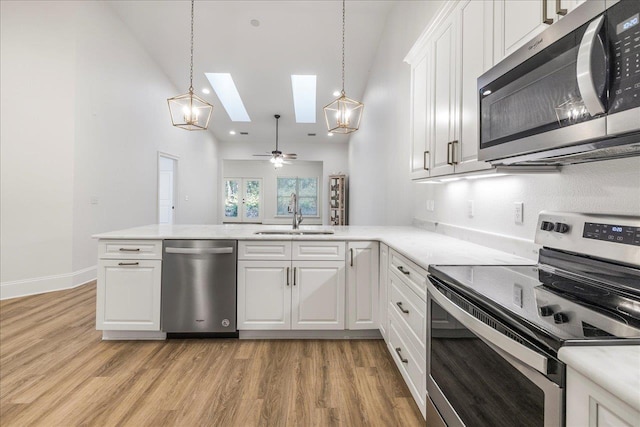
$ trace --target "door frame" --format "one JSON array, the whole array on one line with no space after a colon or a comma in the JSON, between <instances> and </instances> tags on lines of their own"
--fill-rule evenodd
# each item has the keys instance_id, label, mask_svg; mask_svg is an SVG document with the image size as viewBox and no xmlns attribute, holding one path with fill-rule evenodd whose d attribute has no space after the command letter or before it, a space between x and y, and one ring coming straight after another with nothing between
<instances>
[{"instance_id":1,"label":"door frame","mask_svg":"<svg viewBox=\"0 0 640 427\"><path fill-rule=\"evenodd\" d=\"M173 224L175 224L178 216L178 206L179 202L178 191L178 184L179 156L168 153L167 152L157 151L157 159L156 164L157 168L156 187L156 202L155 206L156 216L156 224L160 223L159 203L160 189L159 190L160 182L160 164L161 158L166 158L174 161L173 180L173 199L174 203L173 216Z\"/></svg>"}]
</instances>

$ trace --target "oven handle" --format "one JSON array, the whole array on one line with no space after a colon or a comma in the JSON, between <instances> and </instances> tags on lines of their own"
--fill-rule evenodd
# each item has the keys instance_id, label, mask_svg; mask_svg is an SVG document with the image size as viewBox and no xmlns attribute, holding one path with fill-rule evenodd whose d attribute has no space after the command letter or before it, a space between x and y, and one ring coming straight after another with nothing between
<instances>
[{"instance_id":1,"label":"oven handle","mask_svg":"<svg viewBox=\"0 0 640 427\"><path fill-rule=\"evenodd\" d=\"M548 358L516 342L482 322L460 308L452 302L444 295L431 283L428 283L428 290L432 298L444 309L458 321L482 339L483 341L488 342L525 364L544 374L547 373Z\"/></svg>"},{"instance_id":2,"label":"oven handle","mask_svg":"<svg viewBox=\"0 0 640 427\"><path fill-rule=\"evenodd\" d=\"M591 67L591 61L593 49L604 19L604 15L602 15L590 23L582 38L578 51L576 66L576 74L578 87L586 109L592 117L605 112L604 107L597 93Z\"/></svg>"}]
</instances>

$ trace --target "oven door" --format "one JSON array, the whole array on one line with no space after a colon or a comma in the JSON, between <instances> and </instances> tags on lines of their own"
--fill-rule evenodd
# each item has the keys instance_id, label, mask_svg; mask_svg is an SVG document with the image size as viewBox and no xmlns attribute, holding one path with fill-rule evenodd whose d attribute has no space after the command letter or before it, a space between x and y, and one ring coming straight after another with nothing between
<instances>
[{"instance_id":1,"label":"oven door","mask_svg":"<svg viewBox=\"0 0 640 427\"><path fill-rule=\"evenodd\" d=\"M523 48L478 79L480 122L480 160L493 160L566 146L603 138L607 135L606 122L608 83L608 72L605 16L602 2L588 2L533 40L527 48ZM570 25L579 25L568 33L562 29ZM591 19L594 12L599 10L600 14Z\"/></svg>"},{"instance_id":2,"label":"oven door","mask_svg":"<svg viewBox=\"0 0 640 427\"><path fill-rule=\"evenodd\" d=\"M491 315L474 306L450 289L440 291L447 285L429 283L429 347L427 389L429 397L448 426L560 426L564 425L563 410L563 389L544 375L551 362L548 357L508 337L491 326L497 324Z\"/></svg>"}]
</instances>

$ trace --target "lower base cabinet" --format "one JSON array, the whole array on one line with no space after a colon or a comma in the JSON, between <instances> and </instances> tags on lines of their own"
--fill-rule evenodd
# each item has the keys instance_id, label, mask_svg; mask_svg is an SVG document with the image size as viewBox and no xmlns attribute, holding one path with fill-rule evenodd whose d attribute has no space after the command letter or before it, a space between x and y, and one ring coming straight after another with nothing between
<instances>
[{"instance_id":1,"label":"lower base cabinet","mask_svg":"<svg viewBox=\"0 0 640 427\"><path fill-rule=\"evenodd\" d=\"M238 261L238 330L341 330L345 328L345 262L339 261Z\"/></svg>"},{"instance_id":2,"label":"lower base cabinet","mask_svg":"<svg viewBox=\"0 0 640 427\"><path fill-rule=\"evenodd\" d=\"M98 244L97 292L96 297L96 329L106 331L147 331L159 332L161 325L161 286L162 240L119 240L101 239Z\"/></svg>"},{"instance_id":3,"label":"lower base cabinet","mask_svg":"<svg viewBox=\"0 0 640 427\"><path fill-rule=\"evenodd\" d=\"M640 427L640 412L627 404L574 369L567 367L566 401L566 427L578 426L601 427Z\"/></svg>"}]
</instances>

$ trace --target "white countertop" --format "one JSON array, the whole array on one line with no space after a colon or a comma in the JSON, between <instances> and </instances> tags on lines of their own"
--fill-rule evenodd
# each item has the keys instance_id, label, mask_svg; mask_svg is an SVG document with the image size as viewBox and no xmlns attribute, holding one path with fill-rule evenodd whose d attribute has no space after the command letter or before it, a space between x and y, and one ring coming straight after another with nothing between
<instances>
[{"instance_id":1,"label":"white countertop","mask_svg":"<svg viewBox=\"0 0 640 427\"><path fill-rule=\"evenodd\" d=\"M257 235L255 231L274 230L291 230L291 226L273 225L251 225L237 224L215 225L164 225L145 226L98 234L92 237L100 239L221 239L248 240L340 240L350 241L359 240L376 240L386 244L416 263L426 269L430 265L442 264L463 265L535 265L535 261L490 248L414 227L404 226L300 226L300 230L333 230L335 234L319 235Z\"/></svg>"},{"instance_id":2,"label":"white countertop","mask_svg":"<svg viewBox=\"0 0 640 427\"><path fill-rule=\"evenodd\" d=\"M640 411L640 346L570 346L562 347L559 352L559 358L569 366L634 408Z\"/></svg>"}]
</instances>

